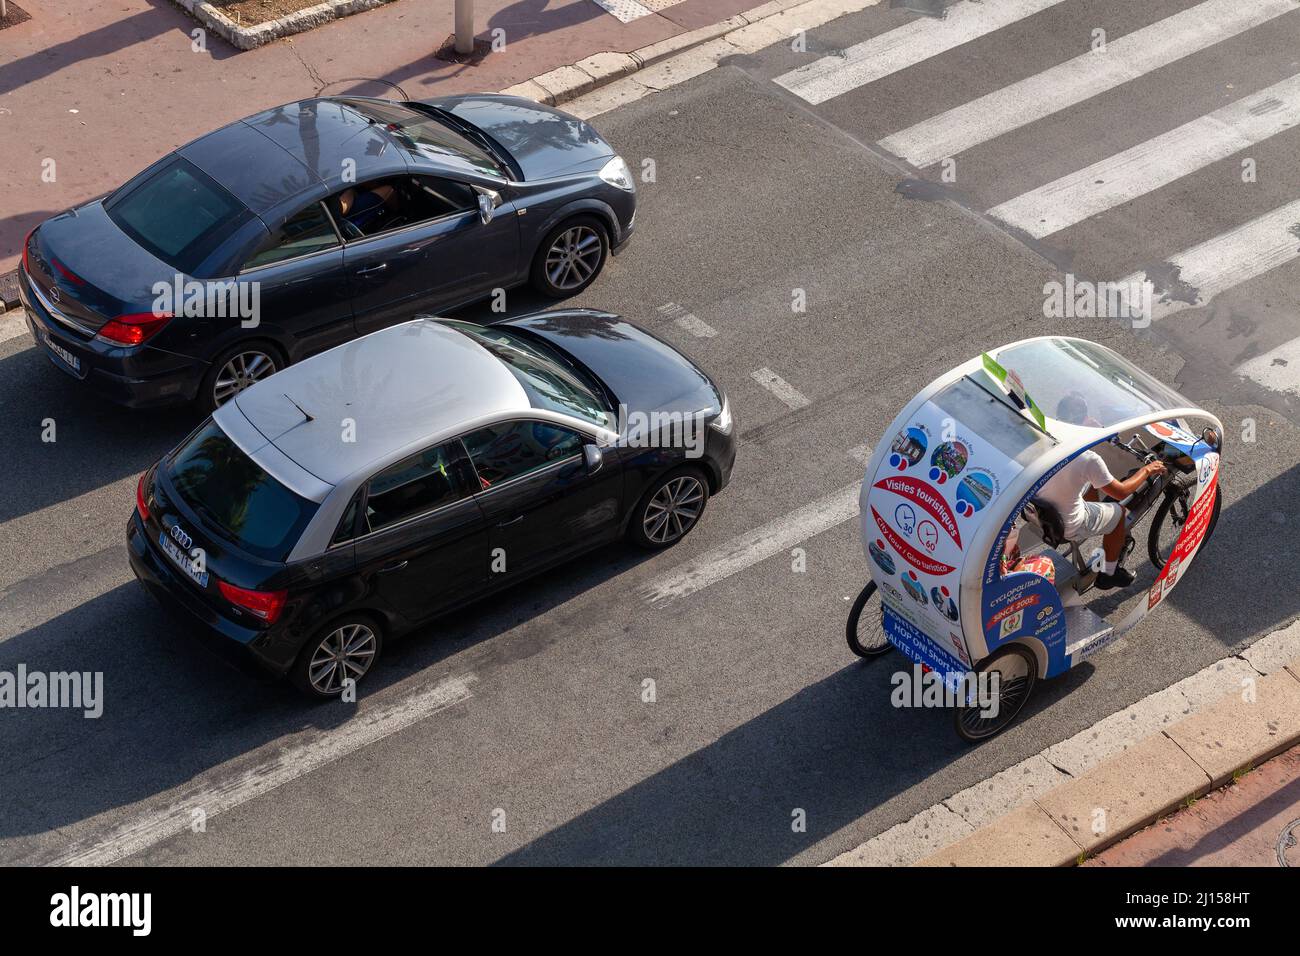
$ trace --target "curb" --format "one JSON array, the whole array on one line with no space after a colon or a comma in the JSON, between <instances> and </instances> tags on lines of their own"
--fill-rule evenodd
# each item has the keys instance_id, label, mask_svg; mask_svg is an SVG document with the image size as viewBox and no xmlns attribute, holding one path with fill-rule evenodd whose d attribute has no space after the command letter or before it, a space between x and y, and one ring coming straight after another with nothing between
<instances>
[{"instance_id":1,"label":"curb","mask_svg":"<svg viewBox=\"0 0 1300 956\"><path fill-rule=\"evenodd\" d=\"M1234 776L1300 743L1300 662L1299 658L1254 682L1254 694L1228 693L1203 710L1145 738L1129 748L920 861L917 866L1070 866L1144 828L1184 804L1232 782Z\"/></svg>"},{"instance_id":2,"label":"curb","mask_svg":"<svg viewBox=\"0 0 1300 956\"><path fill-rule=\"evenodd\" d=\"M751 53L790 37L798 31L811 29L844 15L877 5L882 0L775 0L708 26L680 34L628 53L609 51L592 55L572 65L559 67L499 92L556 106L601 89L603 94L581 112L585 119L647 94L670 87L712 69L725 57Z\"/></svg>"},{"instance_id":3,"label":"curb","mask_svg":"<svg viewBox=\"0 0 1300 956\"><path fill-rule=\"evenodd\" d=\"M243 26L232 20L219 10L203 0L172 0L208 28L240 50L251 50L277 39L303 32L325 23L385 4L391 0L329 0L273 20L250 26Z\"/></svg>"}]
</instances>

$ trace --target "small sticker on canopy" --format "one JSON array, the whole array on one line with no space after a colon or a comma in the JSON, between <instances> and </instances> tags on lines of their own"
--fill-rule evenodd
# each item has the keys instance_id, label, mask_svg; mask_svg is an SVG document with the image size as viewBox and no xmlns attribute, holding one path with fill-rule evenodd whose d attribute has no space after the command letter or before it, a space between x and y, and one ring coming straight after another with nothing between
<instances>
[{"instance_id":1,"label":"small sticker on canopy","mask_svg":"<svg viewBox=\"0 0 1300 956\"><path fill-rule=\"evenodd\" d=\"M1026 391L1018 374L1003 367L987 353L981 353L982 361L985 370L1000 383L1013 400L1022 410L1027 411L1041 430L1046 431L1045 418L1043 413Z\"/></svg>"}]
</instances>

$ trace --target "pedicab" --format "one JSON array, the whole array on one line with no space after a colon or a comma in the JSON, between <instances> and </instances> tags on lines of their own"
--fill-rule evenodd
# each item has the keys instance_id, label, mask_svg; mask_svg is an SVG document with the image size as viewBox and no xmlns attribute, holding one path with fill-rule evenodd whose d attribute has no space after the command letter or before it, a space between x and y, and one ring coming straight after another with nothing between
<instances>
[{"instance_id":1,"label":"pedicab","mask_svg":"<svg viewBox=\"0 0 1300 956\"><path fill-rule=\"evenodd\" d=\"M1058 676L1123 635L1170 596L1213 531L1221 508L1219 477L1222 426L1217 418L1105 346L1077 338L1047 336L1018 341L975 357L932 381L903 408L873 452L865 472L860 498L862 540L871 578L857 597L846 626L852 652L868 659L898 648L933 682L942 680L943 697L954 707L957 733L968 741L984 740L1004 730L1023 708L1037 680ZM1118 545L1120 522L1125 530L1118 565L1075 527L1070 536L1050 481L1089 449L1103 460L1114 480L1135 489L1120 501L1122 519L1104 496L1090 493L1110 522L1107 532ZM1099 585L1117 589L1124 559L1133 551L1138 524L1153 510L1145 549L1152 566L1125 589L1093 592Z\"/></svg>"}]
</instances>

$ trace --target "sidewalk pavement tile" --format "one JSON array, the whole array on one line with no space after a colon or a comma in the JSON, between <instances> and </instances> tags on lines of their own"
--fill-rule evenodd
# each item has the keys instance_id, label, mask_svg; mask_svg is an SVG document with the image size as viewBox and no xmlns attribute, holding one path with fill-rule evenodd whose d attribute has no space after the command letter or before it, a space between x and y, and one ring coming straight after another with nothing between
<instances>
[{"instance_id":1,"label":"sidewalk pavement tile","mask_svg":"<svg viewBox=\"0 0 1300 956\"><path fill-rule=\"evenodd\" d=\"M1162 733L1144 740L1039 798L1039 804L1069 834L1082 850L1091 850L1115 839L1174 807L1188 796L1200 793L1210 786L1210 778L1180 747Z\"/></svg>"},{"instance_id":2,"label":"sidewalk pavement tile","mask_svg":"<svg viewBox=\"0 0 1300 956\"><path fill-rule=\"evenodd\" d=\"M958 842L918 862L918 866L1063 866L1075 862L1081 850L1038 804L1032 803L1015 810Z\"/></svg>"},{"instance_id":3,"label":"sidewalk pavement tile","mask_svg":"<svg viewBox=\"0 0 1300 956\"><path fill-rule=\"evenodd\" d=\"M1169 728L1166 733L1209 774L1216 788L1229 781L1234 771L1261 762L1300 740L1300 676L1284 670L1257 679L1254 700L1245 700L1245 691L1228 695L1209 707Z\"/></svg>"}]
</instances>

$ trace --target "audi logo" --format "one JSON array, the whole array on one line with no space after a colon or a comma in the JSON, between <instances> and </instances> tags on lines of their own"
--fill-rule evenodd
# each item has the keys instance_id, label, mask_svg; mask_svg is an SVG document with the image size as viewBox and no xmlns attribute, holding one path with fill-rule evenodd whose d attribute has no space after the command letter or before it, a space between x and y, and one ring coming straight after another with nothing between
<instances>
[{"instance_id":1,"label":"audi logo","mask_svg":"<svg viewBox=\"0 0 1300 956\"><path fill-rule=\"evenodd\" d=\"M170 536L184 549L188 552L192 545L192 538L177 525L173 525L170 530Z\"/></svg>"}]
</instances>

